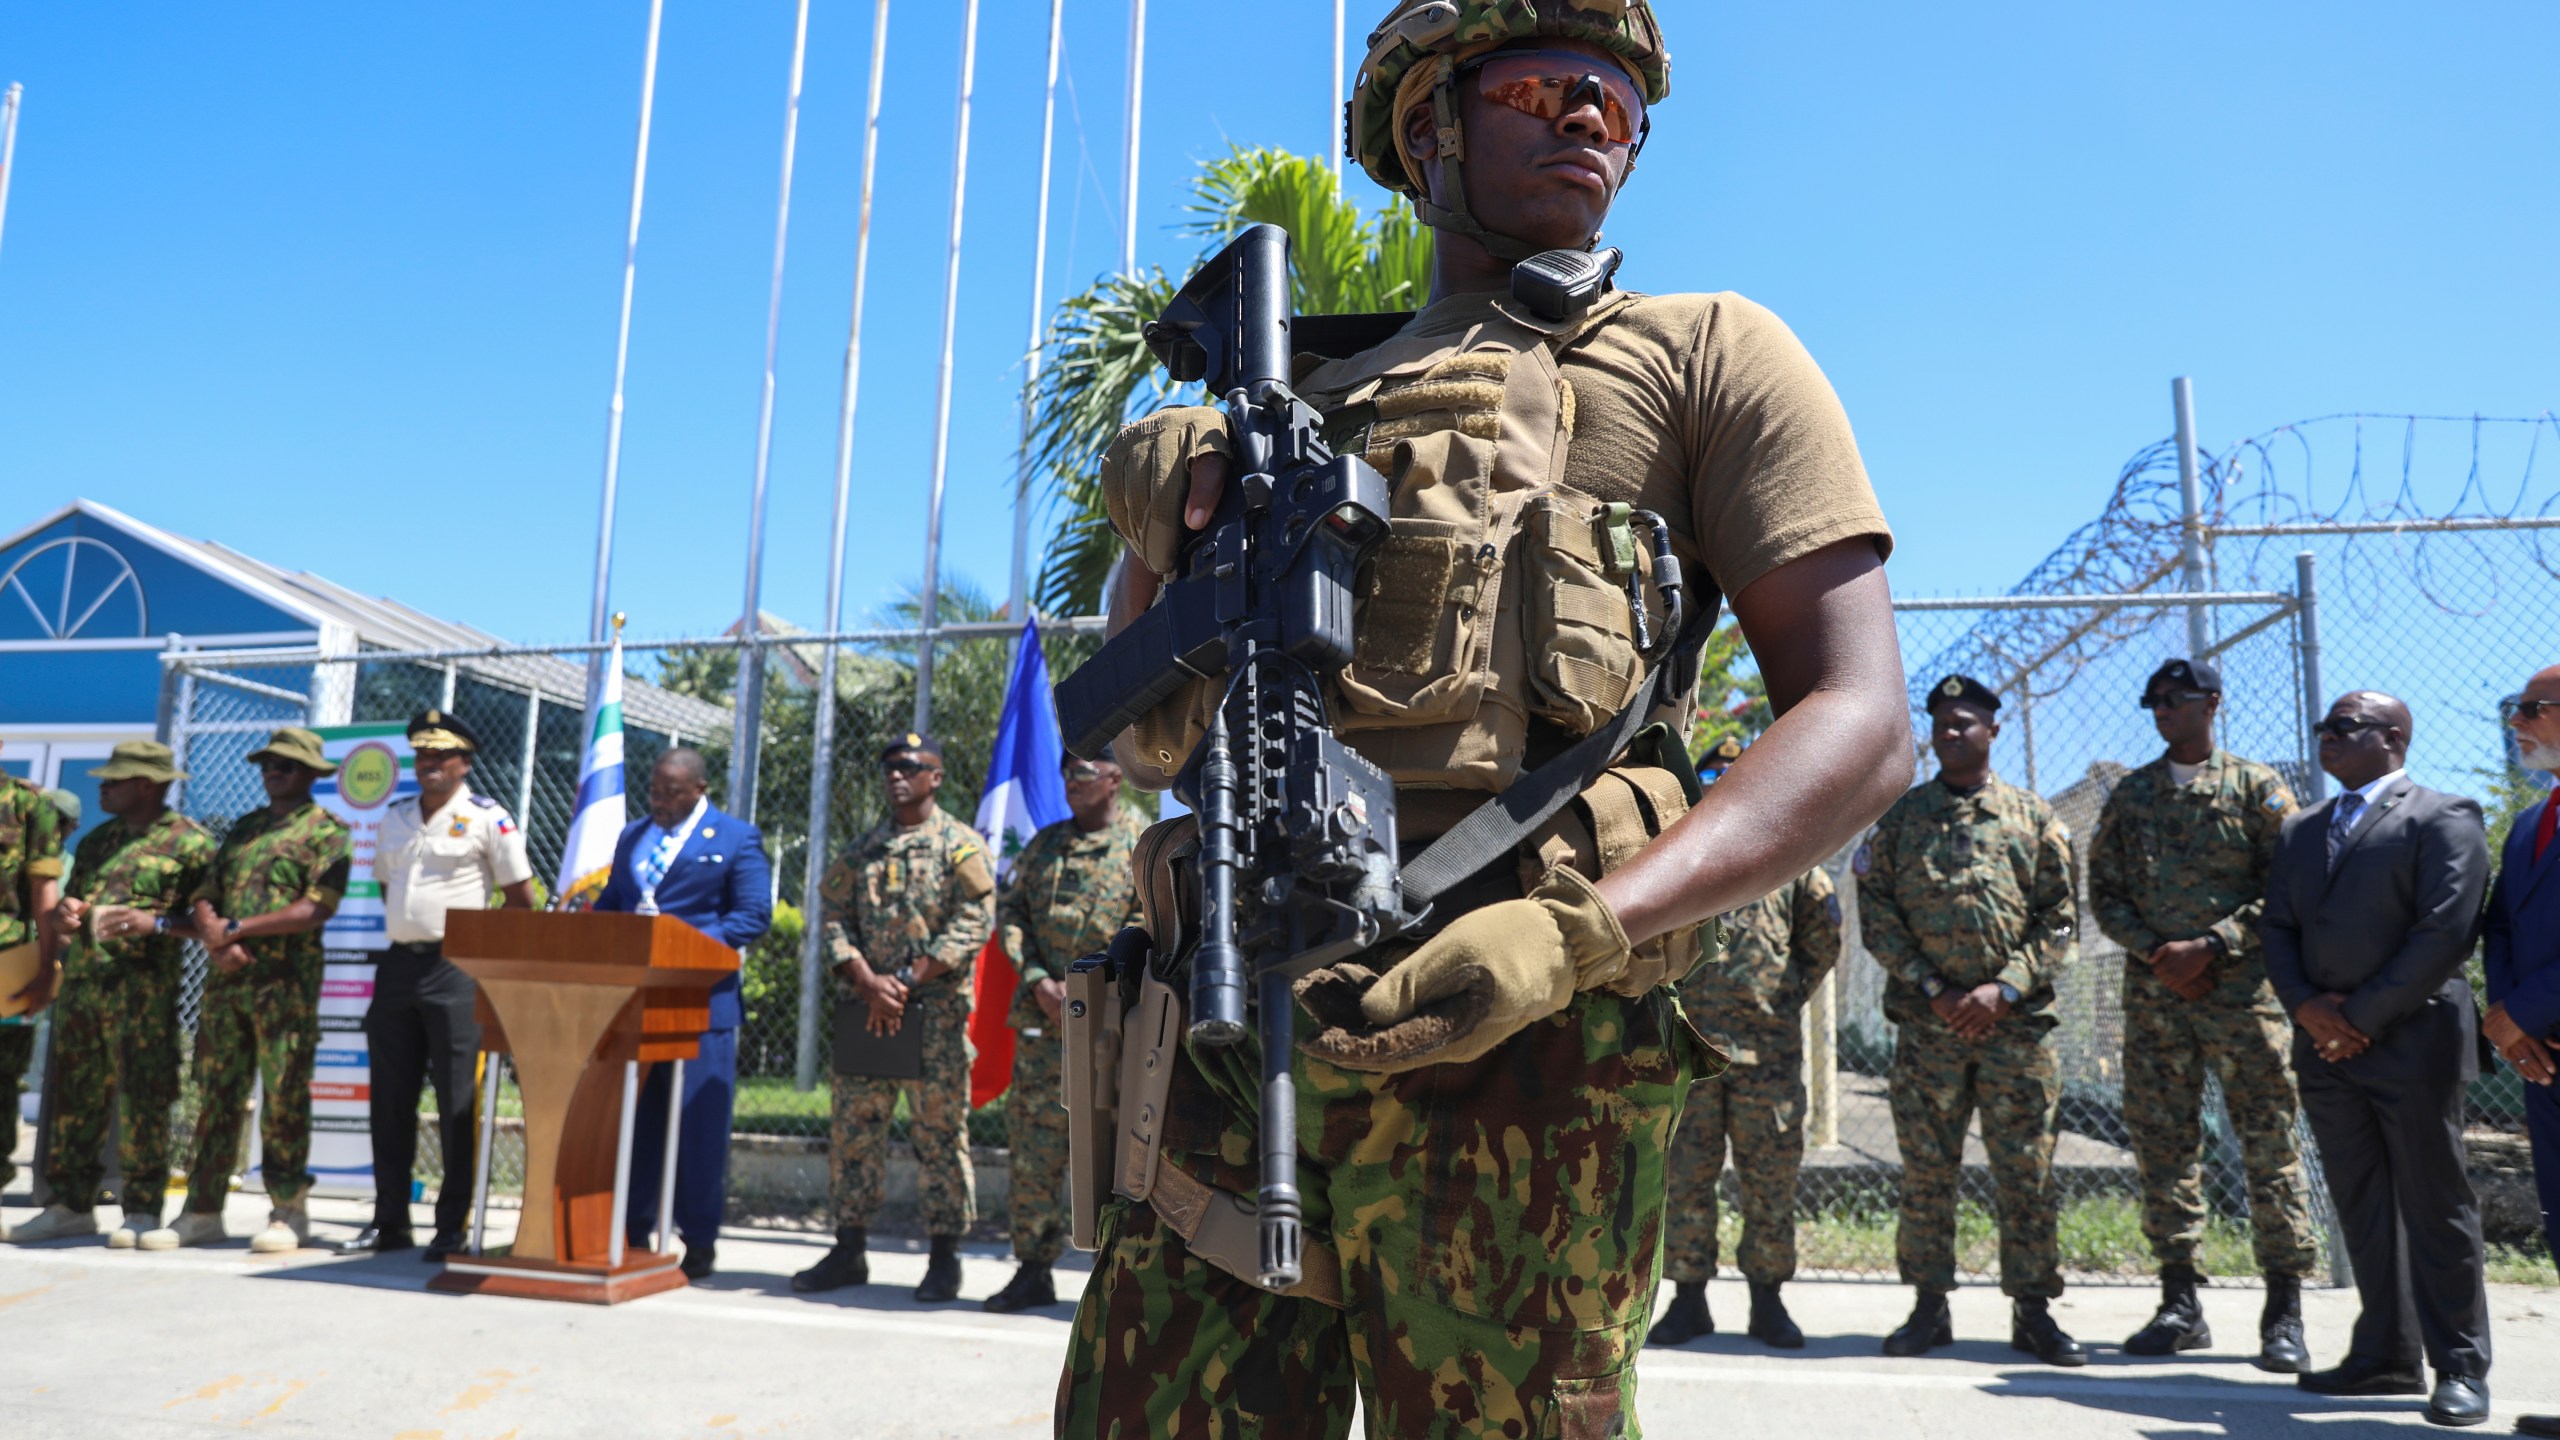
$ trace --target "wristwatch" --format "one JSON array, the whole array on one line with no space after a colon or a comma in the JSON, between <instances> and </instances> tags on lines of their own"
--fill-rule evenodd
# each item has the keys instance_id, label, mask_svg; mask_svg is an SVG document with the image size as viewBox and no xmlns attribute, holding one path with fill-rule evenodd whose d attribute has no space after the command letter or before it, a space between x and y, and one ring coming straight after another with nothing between
<instances>
[{"instance_id":1,"label":"wristwatch","mask_svg":"<svg viewBox=\"0 0 2560 1440\"><path fill-rule=\"evenodd\" d=\"M1941 977L1933 973L1923 977L1919 987L1926 998L1932 1000L1940 997L1948 988L1948 983Z\"/></svg>"},{"instance_id":2,"label":"wristwatch","mask_svg":"<svg viewBox=\"0 0 2560 1440\"><path fill-rule=\"evenodd\" d=\"M2217 959L2228 959L2230 951L2229 945L2219 933L2209 932L2203 938Z\"/></svg>"},{"instance_id":3,"label":"wristwatch","mask_svg":"<svg viewBox=\"0 0 2560 1440\"><path fill-rule=\"evenodd\" d=\"M1998 990L2005 1003L2011 1006L2017 1005L2023 997L2016 987L2004 981L1998 983Z\"/></svg>"},{"instance_id":4,"label":"wristwatch","mask_svg":"<svg viewBox=\"0 0 2560 1440\"><path fill-rule=\"evenodd\" d=\"M224 935L225 940L235 938L241 928L241 923L237 918L227 920Z\"/></svg>"}]
</instances>

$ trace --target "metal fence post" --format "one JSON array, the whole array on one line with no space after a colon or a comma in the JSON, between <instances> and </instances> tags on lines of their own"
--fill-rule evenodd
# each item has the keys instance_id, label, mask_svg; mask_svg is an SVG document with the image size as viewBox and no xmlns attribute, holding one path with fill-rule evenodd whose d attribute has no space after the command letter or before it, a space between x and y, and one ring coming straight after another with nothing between
<instances>
[{"instance_id":1,"label":"metal fence post","mask_svg":"<svg viewBox=\"0 0 2560 1440\"><path fill-rule=\"evenodd\" d=\"M2190 379L2183 376L2172 379L2182 512L2181 553L2185 590L2195 593L2208 589L2203 555L2204 539L2197 443ZM2209 617L2204 606L2192 606L2188 608L2187 625L2191 657L2204 655L2209 645Z\"/></svg>"},{"instance_id":2,"label":"metal fence post","mask_svg":"<svg viewBox=\"0 0 2560 1440\"><path fill-rule=\"evenodd\" d=\"M447 712L454 710L458 675L458 664L453 661L448 661L443 668L441 676L439 708Z\"/></svg>"},{"instance_id":3,"label":"metal fence post","mask_svg":"<svg viewBox=\"0 0 2560 1440\"><path fill-rule=\"evenodd\" d=\"M2025 774L2028 790L2040 794L2034 723L2034 695L2027 676L2021 676L2018 686L2024 751Z\"/></svg>"},{"instance_id":4,"label":"metal fence post","mask_svg":"<svg viewBox=\"0 0 2560 1440\"><path fill-rule=\"evenodd\" d=\"M538 754L538 732L542 698L541 691L537 688L528 695L521 745L522 767L515 812L520 826L530 827L532 823L533 790Z\"/></svg>"},{"instance_id":5,"label":"metal fence post","mask_svg":"<svg viewBox=\"0 0 2560 1440\"><path fill-rule=\"evenodd\" d=\"M2302 681L2302 723L2297 727L2301 743L2308 744L2311 723L2325 712L2326 702L2321 667L2316 568L2318 559L2312 551L2297 552L2297 629ZM2316 746L2305 751L2301 800L2313 804L2325 797L2325 779L2316 762Z\"/></svg>"},{"instance_id":6,"label":"metal fence post","mask_svg":"<svg viewBox=\"0 0 2560 1440\"><path fill-rule=\"evenodd\" d=\"M804 1094L813 1091L817 1084L820 1017L822 998L823 901L820 890L826 872L831 814L832 766L835 745L837 646L831 641L823 648L814 728L802 911L803 928L799 964L799 1002L795 1040L795 1088ZM839 510L839 541L842 534Z\"/></svg>"}]
</instances>

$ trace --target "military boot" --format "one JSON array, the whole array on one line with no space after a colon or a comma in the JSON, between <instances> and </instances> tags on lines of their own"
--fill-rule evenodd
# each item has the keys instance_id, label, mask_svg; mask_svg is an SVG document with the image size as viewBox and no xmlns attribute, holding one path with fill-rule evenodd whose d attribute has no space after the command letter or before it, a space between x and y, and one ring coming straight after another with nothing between
<instances>
[{"instance_id":1,"label":"military boot","mask_svg":"<svg viewBox=\"0 0 2560 1440\"><path fill-rule=\"evenodd\" d=\"M866 1226L838 1227L835 1246L814 1265L792 1276L789 1287L797 1293L821 1293L839 1288L868 1284Z\"/></svg>"},{"instance_id":2,"label":"military boot","mask_svg":"<svg viewBox=\"0 0 2560 1440\"><path fill-rule=\"evenodd\" d=\"M156 1213L127 1209L118 1228L108 1234L107 1246L116 1249L138 1249L143 1236L163 1229L162 1222Z\"/></svg>"},{"instance_id":3,"label":"military boot","mask_svg":"<svg viewBox=\"0 0 2560 1440\"><path fill-rule=\"evenodd\" d=\"M1645 1342L1648 1346L1671 1347L1682 1345L1695 1338L1715 1334L1715 1325L1707 1304L1704 1283L1675 1282L1675 1297L1651 1329Z\"/></svg>"},{"instance_id":4,"label":"military boot","mask_svg":"<svg viewBox=\"0 0 2560 1440\"><path fill-rule=\"evenodd\" d=\"M933 1236L927 1272L923 1280L913 1292L913 1298L920 1304L949 1303L957 1298L961 1279L961 1265L956 1236Z\"/></svg>"},{"instance_id":5,"label":"military boot","mask_svg":"<svg viewBox=\"0 0 2560 1440\"><path fill-rule=\"evenodd\" d=\"M1951 1311L1944 1293L1920 1289L1914 1310L1904 1324L1885 1339L1882 1349L1886 1356L1909 1357L1923 1355L1929 1350L1953 1343Z\"/></svg>"},{"instance_id":6,"label":"military boot","mask_svg":"<svg viewBox=\"0 0 2560 1440\"><path fill-rule=\"evenodd\" d=\"M2301 1308L2301 1282L2298 1277L2269 1275L2264 1278L2267 1292L2260 1324L2262 1349L2252 1363L2264 1372L2302 1374L2309 1366Z\"/></svg>"},{"instance_id":7,"label":"military boot","mask_svg":"<svg viewBox=\"0 0 2560 1440\"><path fill-rule=\"evenodd\" d=\"M983 1302L983 1309L992 1313L1012 1313L1057 1303L1056 1291L1048 1263L1025 1260L1020 1263L1014 1276L1003 1289Z\"/></svg>"},{"instance_id":8,"label":"military boot","mask_svg":"<svg viewBox=\"0 0 2560 1440\"><path fill-rule=\"evenodd\" d=\"M2042 1363L2068 1368L2085 1366L2088 1358L2084 1347L2059 1327L2051 1315L2048 1301L2041 1297L2017 1298L2013 1303L2013 1327L2011 1345L2014 1350L2035 1355Z\"/></svg>"},{"instance_id":9,"label":"military boot","mask_svg":"<svg viewBox=\"0 0 2560 1440\"><path fill-rule=\"evenodd\" d=\"M229 1238L223 1216L218 1212L202 1212L187 1209L170 1230L149 1232L140 1240L138 1248L152 1250L218 1244ZM168 1238L166 1245L157 1242L164 1233Z\"/></svg>"},{"instance_id":10,"label":"military boot","mask_svg":"<svg viewBox=\"0 0 2560 1440\"><path fill-rule=\"evenodd\" d=\"M101 1227L94 1210L77 1210L58 1204L46 1207L37 1217L14 1228L9 1235L10 1243L24 1244L47 1240L91 1236L99 1233Z\"/></svg>"},{"instance_id":11,"label":"military boot","mask_svg":"<svg viewBox=\"0 0 2560 1440\"><path fill-rule=\"evenodd\" d=\"M272 1205L269 1223L251 1239L250 1249L253 1253L266 1254L285 1253L300 1249L308 1242L310 1221L305 1201L297 1199Z\"/></svg>"},{"instance_id":12,"label":"military boot","mask_svg":"<svg viewBox=\"0 0 2560 1440\"><path fill-rule=\"evenodd\" d=\"M1805 1336L1788 1313L1780 1296L1780 1285L1750 1282L1750 1312L1747 1334L1772 1348L1789 1350L1805 1348Z\"/></svg>"},{"instance_id":13,"label":"military boot","mask_svg":"<svg viewBox=\"0 0 2560 1440\"><path fill-rule=\"evenodd\" d=\"M2162 1301L2152 1320L2123 1344L2126 1353L2139 1356L2162 1356L2207 1348L2213 1341L2201 1308L2198 1292L2200 1276L2190 1264L2172 1264L2161 1270Z\"/></svg>"}]
</instances>

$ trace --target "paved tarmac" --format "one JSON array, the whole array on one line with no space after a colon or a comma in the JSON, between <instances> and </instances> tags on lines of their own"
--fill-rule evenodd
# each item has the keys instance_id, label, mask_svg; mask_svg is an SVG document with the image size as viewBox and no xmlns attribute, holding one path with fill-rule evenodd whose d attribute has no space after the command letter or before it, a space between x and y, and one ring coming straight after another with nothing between
<instances>
[{"instance_id":1,"label":"paved tarmac","mask_svg":"<svg viewBox=\"0 0 2560 1440\"><path fill-rule=\"evenodd\" d=\"M231 1204L229 1246L164 1254L110 1252L97 1240L0 1247L0 1436L66 1440L241 1432L412 1440L489 1440L584 1436L1021 1436L1046 1434L1069 1310L991 1317L970 1304L922 1310L908 1299L925 1257L907 1248L874 1255L874 1286L812 1299L790 1295L785 1279L823 1251L818 1236L735 1230L720 1241L721 1272L704 1285L610 1309L424 1292L429 1269L411 1254L343 1261L314 1250L269 1259L246 1252L264 1202L242 1195ZM2048 1371L2007 1350L2004 1302L1986 1287L1957 1294L1958 1345L1925 1360L1885 1360L1875 1343L1907 1310L1908 1293L1883 1283L1798 1283L1787 1292L1813 1346L1791 1357L1724 1335L1642 1358L1644 1432L1658 1440L1866 1436L2298 1436L2351 1440L2424 1432L2417 1401L2323 1402L2245 1364L2260 1297L2253 1288L2211 1292L2207 1312L2227 1344L2171 1363L2129 1361L2112 1347L2148 1315L2150 1290L2077 1288L2059 1306L2065 1326L2104 1348L2086 1370ZM2560 1411L2560 1289L2495 1289L2497 1434L2522 1410ZM2311 1342L2322 1361L2336 1359L2354 1310L2350 1293L2309 1295ZM1002 1253L981 1247L966 1259L965 1297L993 1294L1011 1272ZM351 1234L363 1207L316 1202L322 1237ZM1745 1307L1739 1282L1710 1289L1718 1319L1738 1325Z\"/></svg>"}]
</instances>

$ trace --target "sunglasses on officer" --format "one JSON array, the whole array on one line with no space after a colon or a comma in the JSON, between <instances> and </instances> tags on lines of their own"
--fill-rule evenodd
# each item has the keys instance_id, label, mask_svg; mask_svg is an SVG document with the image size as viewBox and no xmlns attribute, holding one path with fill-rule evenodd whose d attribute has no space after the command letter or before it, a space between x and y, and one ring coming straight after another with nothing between
<instances>
[{"instance_id":1,"label":"sunglasses on officer","mask_svg":"<svg viewBox=\"0 0 2560 1440\"><path fill-rule=\"evenodd\" d=\"M2311 732L2316 737L2325 735L2344 741L2363 731L2389 728L2389 722L2368 717L2348 716L2331 716L2311 725Z\"/></svg>"},{"instance_id":2,"label":"sunglasses on officer","mask_svg":"<svg viewBox=\"0 0 2560 1440\"><path fill-rule=\"evenodd\" d=\"M2146 695L2140 703L2142 710L2155 712L2164 709L2172 709L2188 703L2201 701L2211 698L2210 692L2190 691L2155 691Z\"/></svg>"},{"instance_id":3,"label":"sunglasses on officer","mask_svg":"<svg viewBox=\"0 0 2560 1440\"><path fill-rule=\"evenodd\" d=\"M1606 61L1572 50L1498 50L1460 67L1459 73L1476 72L1479 93L1486 99L1539 119L1553 121L1588 103L1599 110L1605 136L1612 144L1632 145L1639 154L1650 127L1644 96L1630 75Z\"/></svg>"},{"instance_id":4,"label":"sunglasses on officer","mask_svg":"<svg viewBox=\"0 0 2560 1440\"><path fill-rule=\"evenodd\" d=\"M2499 712L2502 723L2512 725L2520 718L2527 723L2538 723L2544 714L2560 708L2560 701L2529 699L2510 697L2499 701Z\"/></svg>"},{"instance_id":5,"label":"sunglasses on officer","mask_svg":"<svg viewBox=\"0 0 2560 1440\"><path fill-rule=\"evenodd\" d=\"M1080 760L1071 760L1062 766L1062 778L1068 783L1082 783L1103 779L1104 772L1102 766L1095 762Z\"/></svg>"},{"instance_id":6,"label":"sunglasses on officer","mask_svg":"<svg viewBox=\"0 0 2560 1440\"><path fill-rule=\"evenodd\" d=\"M892 776L911 777L929 770L939 770L939 766L929 761L908 757L899 757L883 761L881 767L884 774Z\"/></svg>"}]
</instances>

